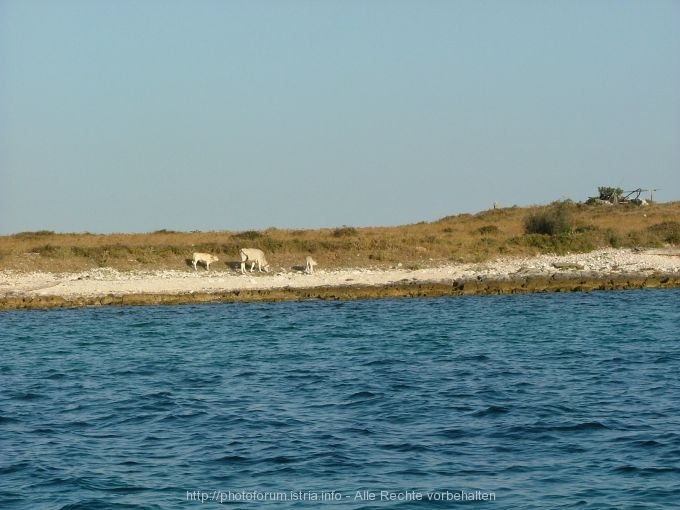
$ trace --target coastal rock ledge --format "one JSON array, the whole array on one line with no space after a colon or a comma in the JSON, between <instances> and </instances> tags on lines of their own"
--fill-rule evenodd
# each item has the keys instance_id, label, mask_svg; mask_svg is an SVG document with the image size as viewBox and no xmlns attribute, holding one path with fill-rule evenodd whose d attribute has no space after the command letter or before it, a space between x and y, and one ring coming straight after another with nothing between
<instances>
[{"instance_id":1,"label":"coastal rock ledge","mask_svg":"<svg viewBox=\"0 0 680 510\"><path fill-rule=\"evenodd\" d=\"M311 299L332 300L407 297L424 297L508 294L538 292L559 292L680 287L680 250L667 248L643 251L610 249L562 256L544 255L528 258L502 258L479 264L453 264L421 269L358 269L320 270L311 275L283 269L269 273L242 274L232 271L195 272L191 270L171 270L148 272L121 272L108 268L99 268L80 273L0 272L0 310L119 305L117 306L225 302L303 300Z\"/></svg>"}]
</instances>

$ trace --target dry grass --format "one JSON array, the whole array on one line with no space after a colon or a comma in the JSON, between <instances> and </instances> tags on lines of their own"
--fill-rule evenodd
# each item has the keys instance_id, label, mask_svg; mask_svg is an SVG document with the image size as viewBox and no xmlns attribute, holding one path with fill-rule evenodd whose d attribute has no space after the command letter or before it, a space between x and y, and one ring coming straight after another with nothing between
<instances>
[{"instance_id":1,"label":"dry grass","mask_svg":"<svg viewBox=\"0 0 680 510\"><path fill-rule=\"evenodd\" d=\"M603 247L654 247L670 244L680 244L680 201L643 207L631 205L605 206L577 204L567 201L548 205L523 208L515 207L446 217L434 222L392 227L287 230L272 228L262 231L229 232L225 231L195 233L163 231L145 234L58 234L51 232L28 232L0 237L0 270L72 272L99 267L112 267L120 270L177 269L193 270L188 263L194 251L214 253L220 258L214 269L236 268L239 262L238 251L240 247L258 247L265 251L273 267L290 269L303 266L306 254L312 254L322 268L359 267L387 268L401 264L409 269L454 262L479 262L501 255L530 255L542 253L586 252ZM570 231L557 235L525 234L526 220L532 215L551 215L558 209L566 215Z\"/></svg>"}]
</instances>

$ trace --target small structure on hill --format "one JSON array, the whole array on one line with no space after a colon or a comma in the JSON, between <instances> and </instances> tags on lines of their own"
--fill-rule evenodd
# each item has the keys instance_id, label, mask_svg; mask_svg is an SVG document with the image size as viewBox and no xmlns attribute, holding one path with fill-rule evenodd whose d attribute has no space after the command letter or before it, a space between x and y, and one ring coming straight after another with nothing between
<instances>
[{"instance_id":1,"label":"small structure on hill","mask_svg":"<svg viewBox=\"0 0 680 510\"><path fill-rule=\"evenodd\" d=\"M649 191L657 191L639 188L629 191L625 191L621 188L605 187L598 187L599 197L590 197L587 202L600 204L613 205L629 203L644 206L649 205L646 199L640 199L640 195L644 192Z\"/></svg>"}]
</instances>

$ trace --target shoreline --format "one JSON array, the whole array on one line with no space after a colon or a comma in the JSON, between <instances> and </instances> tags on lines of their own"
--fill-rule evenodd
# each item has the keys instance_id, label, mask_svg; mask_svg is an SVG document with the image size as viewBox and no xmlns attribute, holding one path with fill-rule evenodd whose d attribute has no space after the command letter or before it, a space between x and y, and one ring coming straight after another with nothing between
<instances>
[{"instance_id":1,"label":"shoreline","mask_svg":"<svg viewBox=\"0 0 680 510\"><path fill-rule=\"evenodd\" d=\"M605 290L680 287L680 250L667 248L646 250L606 249L580 254L500 258L479 264L453 264L421 269L359 269L319 270L309 275L297 270L282 269L268 273L249 273L245 275L235 271L176 270L123 272L108 268L99 268L77 273L61 273L0 271L0 310L63 308L94 306L113 306L231 302L254 302L315 299L328 300L342 300L396 297L426 297Z\"/></svg>"}]
</instances>

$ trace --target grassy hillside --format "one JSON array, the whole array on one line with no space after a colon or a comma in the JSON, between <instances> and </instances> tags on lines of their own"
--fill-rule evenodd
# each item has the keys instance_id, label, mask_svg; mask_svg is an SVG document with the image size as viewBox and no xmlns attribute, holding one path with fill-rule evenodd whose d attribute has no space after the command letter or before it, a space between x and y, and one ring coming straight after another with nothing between
<instances>
[{"instance_id":1,"label":"grassy hillside","mask_svg":"<svg viewBox=\"0 0 680 510\"><path fill-rule=\"evenodd\" d=\"M262 231L171 232L161 231L144 234L59 234L47 231L21 233L9 236L0 236L0 270L72 272L99 267L110 267L123 270L177 269L193 270L187 262L194 251L215 253L221 261L211 266L218 270L237 267L239 247L258 247L265 251L274 269L292 269L303 265L305 256L311 253L319 263L319 268L360 267L388 268L400 264L407 268L418 268L453 262L479 262L502 255L532 255L542 253L584 252L603 247L658 247L670 244L680 245L680 202L654 204L644 207L629 204L613 206L577 204L566 200L544 206L507 208L446 217L437 221L394 227L384 227L287 230L272 228Z\"/></svg>"}]
</instances>

